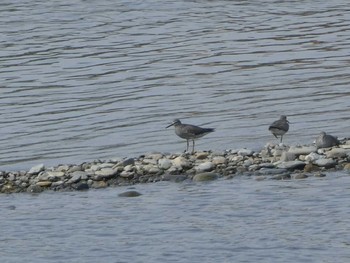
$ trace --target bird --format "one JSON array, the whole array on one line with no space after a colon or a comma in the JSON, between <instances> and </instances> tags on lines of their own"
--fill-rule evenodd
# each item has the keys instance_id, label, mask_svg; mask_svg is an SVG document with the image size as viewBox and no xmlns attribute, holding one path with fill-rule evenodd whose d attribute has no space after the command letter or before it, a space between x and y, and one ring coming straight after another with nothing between
<instances>
[{"instance_id":1,"label":"bird","mask_svg":"<svg viewBox=\"0 0 350 263\"><path fill-rule=\"evenodd\" d=\"M188 151L189 147L189 141L192 140L193 144L192 150L192 154L194 153L195 139L197 139L204 136L209 133L213 132L216 130L213 128L204 128L197 126L189 124L184 124L178 119L174 119L172 123L165 128L168 128L174 125L176 135L177 135L182 138L187 140L187 146L186 151Z\"/></svg>"},{"instance_id":2,"label":"bird","mask_svg":"<svg viewBox=\"0 0 350 263\"><path fill-rule=\"evenodd\" d=\"M279 120L274 121L269 127L269 130L277 139L279 135L280 136L280 142L282 143L283 136L289 129L289 121L288 121L286 116L285 115L281 115Z\"/></svg>"},{"instance_id":3,"label":"bird","mask_svg":"<svg viewBox=\"0 0 350 263\"><path fill-rule=\"evenodd\" d=\"M316 139L316 147L319 148L328 148L330 147L339 145L340 142L339 141L337 138L331 135L327 135L326 133L322 131Z\"/></svg>"}]
</instances>

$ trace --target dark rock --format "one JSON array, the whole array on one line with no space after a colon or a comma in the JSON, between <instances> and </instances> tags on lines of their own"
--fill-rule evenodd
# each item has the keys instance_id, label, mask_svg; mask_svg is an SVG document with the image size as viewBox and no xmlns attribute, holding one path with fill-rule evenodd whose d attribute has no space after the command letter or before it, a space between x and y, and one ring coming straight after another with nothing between
<instances>
[{"instance_id":1,"label":"dark rock","mask_svg":"<svg viewBox=\"0 0 350 263\"><path fill-rule=\"evenodd\" d=\"M128 191L118 194L119 197L137 197L141 195L142 195L142 194L136 191Z\"/></svg>"},{"instance_id":2,"label":"dark rock","mask_svg":"<svg viewBox=\"0 0 350 263\"><path fill-rule=\"evenodd\" d=\"M44 190L41 186L37 185L32 185L28 187L27 190L28 193L40 193Z\"/></svg>"},{"instance_id":3,"label":"dark rock","mask_svg":"<svg viewBox=\"0 0 350 263\"><path fill-rule=\"evenodd\" d=\"M76 184L74 188L79 191L87 190L89 189L89 185L85 182L80 182Z\"/></svg>"}]
</instances>

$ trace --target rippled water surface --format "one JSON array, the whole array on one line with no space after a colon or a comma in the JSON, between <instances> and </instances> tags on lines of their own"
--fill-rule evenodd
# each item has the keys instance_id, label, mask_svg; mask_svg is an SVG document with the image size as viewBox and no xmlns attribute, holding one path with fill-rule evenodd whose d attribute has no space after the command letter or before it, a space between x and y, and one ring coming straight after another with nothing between
<instances>
[{"instance_id":1,"label":"rippled water surface","mask_svg":"<svg viewBox=\"0 0 350 263\"><path fill-rule=\"evenodd\" d=\"M188 123L216 128L216 132L198 141L198 150L221 150L240 147L259 148L274 139L267 130L268 125L282 114L288 115L292 125L285 139L286 144L310 143L322 129L339 137L349 136L350 94L349 85L350 15L348 1L337 0L331 1L161 1L154 0L138 1L85 1L71 0L47 1L15 0L0 4L0 74L1 78L0 89L0 164L2 169L27 169L38 163L52 165L126 156L130 157L152 151L179 152L184 150L185 142L175 136L173 130L164 128L176 117Z\"/></svg>"},{"instance_id":2,"label":"rippled water surface","mask_svg":"<svg viewBox=\"0 0 350 263\"><path fill-rule=\"evenodd\" d=\"M230 180L221 180L206 184L180 184L164 182L137 186L133 189L143 194L135 198L122 198L117 195L127 189L122 187L71 193L43 193L39 195L15 194L1 197L0 210L1 231L0 240L0 249L1 262L11 263L26 262L140 262L308 262L347 262L350 257L350 225L349 194L350 176L343 174L328 174L327 179L311 178L304 180L272 181L257 181L247 177L241 177Z\"/></svg>"},{"instance_id":3,"label":"rippled water surface","mask_svg":"<svg viewBox=\"0 0 350 263\"><path fill-rule=\"evenodd\" d=\"M238 1L171 1L163 0L125 1L54 0L50 1L12 0L0 4L0 170L28 169L35 164L55 165L61 163L73 163L124 156L130 157L152 151L179 152L184 150L185 142L176 137L173 130L164 128L176 117L188 123L216 128L216 132L198 140L197 147L201 150L220 150L245 147L256 149L275 139L267 130L268 125L282 114L287 115L291 123L290 130L284 139L287 144L310 143L323 130L339 137L349 137L350 95L349 83L350 9L348 0L323 1L312 0L296 1L260 0ZM135 186L143 195L137 198L124 199L117 196L125 188L116 188L80 193L45 193L35 196L24 194L3 195L0 207L0 262L246 262L347 262L350 257L349 215L349 175L336 173L321 179L258 182L249 178L237 178L205 184L188 184L162 183Z\"/></svg>"}]
</instances>

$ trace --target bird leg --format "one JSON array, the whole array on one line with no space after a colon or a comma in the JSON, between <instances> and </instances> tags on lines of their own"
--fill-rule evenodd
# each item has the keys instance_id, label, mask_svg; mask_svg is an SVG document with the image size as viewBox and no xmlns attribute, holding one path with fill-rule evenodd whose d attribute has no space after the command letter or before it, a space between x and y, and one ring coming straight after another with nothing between
<instances>
[{"instance_id":1,"label":"bird leg","mask_svg":"<svg viewBox=\"0 0 350 263\"><path fill-rule=\"evenodd\" d=\"M187 140L187 145L186 152L188 152L189 144L189 140L187 138L186 142Z\"/></svg>"},{"instance_id":2,"label":"bird leg","mask_svg":"<svg viewBox=\"0 0 350 263\"><path fill-rule=\"evenodd\" d=\"M195 141L193 138L193 144L192 155L194 153Z\"/></svg>"}]
</instances>

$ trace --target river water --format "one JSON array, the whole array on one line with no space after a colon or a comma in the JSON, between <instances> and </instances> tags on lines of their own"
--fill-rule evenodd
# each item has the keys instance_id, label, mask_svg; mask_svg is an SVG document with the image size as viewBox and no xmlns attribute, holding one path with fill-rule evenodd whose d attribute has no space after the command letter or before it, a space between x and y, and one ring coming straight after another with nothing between
<instances>
[{"instance_id":1,"label":"river water","mask_svg":"<svg viewBox=\"0 0 350 263\"><path fill-rule=\"evenodd\" d=\"M340 137L349 137L350 101L349 77L350 23L350 6L346 0L323 1L311 0L297 1L269 0L203 1L165 0L121 1L57 0L48 1L30 0L13 0L0 3L0 170L20 170L43 162L46 166L126 156L131 157L150 152L179 152L184 150L186 143L165 127L175 118L197 125L216 128L216 132L200 139L196 144L199 150L221 150L243 148L259 149L269 142L277 142L267 130L268 125L282 114L287 115L291 123L289 131L284 138L286 144L309 144L322 130ZM2 196L0 246L1 262L269 262L346 262L349 256L349 175L335 172L322 179L256 182L248 177L197 185L166 183L136 186L143 196L127 200L116 196L124 188L82 193L44 193L37 196L25 195Z\"/></svg>"},{"instance_id":2,"label":"river water","mask_svg":"<svg viewBox=\"0 0 350 263\"><path fill-rule=\"evenodd\" d=\"M122 198L117 195L127 189L123 187L67 193L44 193L37 195L15 194L3 196L0 206L1 233L0 240L0 261L5 263L32 262L44 263L51 262L113 262L117 263L172 262L308 262L319 262L346 263L350 257L350 225L349 194L350 176L346 174L330 174L325 178L310 178L306 180L260 181L245 177L200 184L183 183L179 184L166 182L138 185L133 188L143 195L135 198Z\"/></svg>"}]
</instances>

